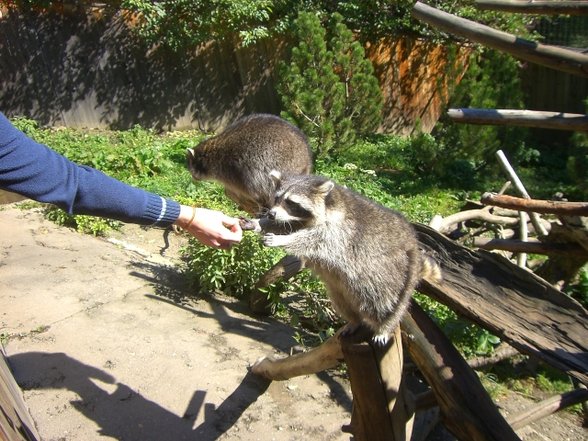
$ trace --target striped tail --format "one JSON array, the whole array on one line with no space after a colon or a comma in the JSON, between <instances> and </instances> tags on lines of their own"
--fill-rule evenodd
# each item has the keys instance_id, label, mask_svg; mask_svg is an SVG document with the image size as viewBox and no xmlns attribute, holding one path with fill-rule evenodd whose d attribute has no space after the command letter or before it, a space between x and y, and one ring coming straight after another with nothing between
<instances>
[{"instance_id":1,"label":"striped tail","mask_svg":"<svg viewBox=\"0 0 588 441\"><path fill-rule=\"evenodd\" d=\"M443 280L441 269L437 262L429 256L423 255L422 261L421 276L422 279L428 279L432 281L439 282Z\"/></svg>"}]
</instances>

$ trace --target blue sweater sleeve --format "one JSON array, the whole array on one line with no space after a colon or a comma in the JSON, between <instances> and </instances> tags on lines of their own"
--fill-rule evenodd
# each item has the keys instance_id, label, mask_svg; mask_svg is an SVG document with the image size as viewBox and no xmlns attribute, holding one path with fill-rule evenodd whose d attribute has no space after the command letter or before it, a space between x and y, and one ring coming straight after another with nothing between
<instances>
[{"instance_id":1,"label":"blue sweater sleeve","mask_svg":"<svg viewBox=\"0 0 588 441\"><path fill-rule=\"evenodd\" d=\"M105 217L131 223L145 225L168 226L177 220L181 206L176 202L125 184L90 167L77 165L51 149L34 141L15 128L4 115L0 112L0 188L14 192L38 201L54 204L71 214L85 214Z\"/></svg>"}]
</instances>

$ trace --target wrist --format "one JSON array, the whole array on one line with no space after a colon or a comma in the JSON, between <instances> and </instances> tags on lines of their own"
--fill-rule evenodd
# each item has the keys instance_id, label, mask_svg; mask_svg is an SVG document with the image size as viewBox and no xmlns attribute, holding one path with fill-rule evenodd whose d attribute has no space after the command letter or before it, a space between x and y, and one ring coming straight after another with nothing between
<instances>
[{"instance_id":1,"label":"wrist","mask_svg":"<svg viewBox=\"0 0 588 441\"><path fill-rule=\"evenodd\" d=\"M196 213L197 211L196 207L182 205L180 209L180 213L178 218L175 224L183 229L188 229L193 222L196 217Z\"/></svg>"}]
</instances>

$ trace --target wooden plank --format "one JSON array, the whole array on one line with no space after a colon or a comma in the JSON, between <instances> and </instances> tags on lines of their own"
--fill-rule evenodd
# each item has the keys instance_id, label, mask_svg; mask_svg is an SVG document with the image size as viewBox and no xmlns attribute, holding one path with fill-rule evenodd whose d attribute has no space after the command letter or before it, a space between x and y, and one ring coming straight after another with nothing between
<instances>
[{"instance_id":1,"label":"wooden plank","mask_svg":"<svg viewBox=\"0 0 588 441\"><path fill-rule=\"evenodd\" d=\"M7 363L3 349L0 347L0 439L8 441L36 441L40 439L31 416L30 415L22 397L22 393L12 375Z\"/></svg>"},{"instance_id":2,"label":"wooden plank","mask_svg":"<svg viewBox=\"0 0 588 441\"><path fill-rule=\"evenodd\" d=\"M581 383L588 384L588 312L581 305L529 271L519 268L506 259L496 254L468 249L450 240L428 227L415 223L421 245L440 263L444 280L440 283L426 280L419 286L419 290L447 305L461 315L496 334L523 353L534 356L578 379Z\"/></svg>"},{"instance_id":3,"label":"wooden plank","mask_svg":"<svg viewBox=\"0 0 588 441\"><path fill-rule=\"evenodd\" d=\"M588 2L584 0L567 1L563 0L553 1L555 0L475 0L475 6L479 9L531 14L552 15L564 14L571 15L588 15Z\"/></svg>"},{"instance_id":4,"label":"wooden plank","mask_svg":"<svg viewBox=\"0 0 588 441\"><path fill-rule=\"evenodd\" d=\"M447 115L453 122L460 123L503 126L513 126L539 128L575 131L588 131L588 115L571 113L540 111L509 109L452 108L447 110Z\"/></svg>"},{"instance_id":5,"label":"wooden plank","mask_svg":"<svg viewBox=\"0 0 588 441\"><path fill-rule=\"evenodd\" d=\"M413 9L413 16L418 19L448 33L466 38L470 40L507 53L520 59L584 77L588 77L588 56L579 52L529 41L475 22L452 15L417 1Z\"/></svg>"}]
</instances>

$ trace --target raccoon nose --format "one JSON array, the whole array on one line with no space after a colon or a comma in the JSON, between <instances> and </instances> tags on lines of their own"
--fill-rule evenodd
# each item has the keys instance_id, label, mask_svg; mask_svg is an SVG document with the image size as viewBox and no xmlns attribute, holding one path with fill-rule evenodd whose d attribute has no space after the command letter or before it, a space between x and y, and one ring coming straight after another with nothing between
<instances>
[{"instance_id":1,"label":"raccoon nose","mask_svg":"<svg viewBox=\"0 0 588 441\"><path fill-rule=\"evenodd\" d=\"M270 210L267 215L267 217L271 220L275 220L276 216L276 214L275 210Z\"/></svg>"}]
</instances>

